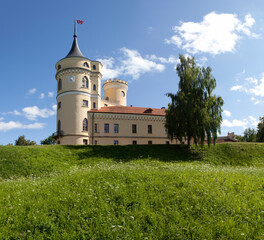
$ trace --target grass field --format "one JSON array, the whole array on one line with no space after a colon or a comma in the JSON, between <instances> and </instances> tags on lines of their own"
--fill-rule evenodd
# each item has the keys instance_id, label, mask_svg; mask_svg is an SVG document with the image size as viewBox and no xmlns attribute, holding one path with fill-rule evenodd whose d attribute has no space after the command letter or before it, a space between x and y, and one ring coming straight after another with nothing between
<instances>
[{"instance_id":1,"label":"grass field","mask_svg":"<svg viewBox=\"0 0 264 240\"><path fill-rule=\"evenodd\" d=\"M37 146L26 147L0 146L0 239L264 239L264 144L256 144L236 143L234 144L220 144L209 149L197 150L189 150L182 146L163 145L127 146Z\"/></svg>"}]
</instances>

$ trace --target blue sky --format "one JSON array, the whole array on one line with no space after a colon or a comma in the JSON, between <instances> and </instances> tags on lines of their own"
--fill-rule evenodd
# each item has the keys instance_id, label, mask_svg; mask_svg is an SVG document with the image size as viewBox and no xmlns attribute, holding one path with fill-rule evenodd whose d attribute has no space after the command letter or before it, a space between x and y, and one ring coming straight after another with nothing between
<instances>
[{"instance_id":1,"label":"blue sky","mask_svg":"<svg viewBox=\"0 0 264 240\"><path fill-rule=\"evenodd\" d=\"M0 11L1 31L0 50L1 54L0 135L0 144L12 143L22 134L38 143L56 130L56 94L55 63L69 53L73 39L73 18L84 20L84 25L78 25L78 40L82 53L89 59L101 61L104 65L104 79L119 78L129 82L128 105L160 108L167 105L169 100L164 93L176 92L179 80L175 71L179 54L194 56L200 65L211 67L217 82L216 94L224 98L222 135L232 131L241 135L246 127L256 128L259 117L264 115L264 65L263 61L264 51L264 2L255 0L250 1L238 0L205 1L187 0L183 1L169 0L162 1L152 0L110 0L92 1L88 0L70 1L38 1L34 0L20 1L2 1Z\"/></svg>"}]
</instances>

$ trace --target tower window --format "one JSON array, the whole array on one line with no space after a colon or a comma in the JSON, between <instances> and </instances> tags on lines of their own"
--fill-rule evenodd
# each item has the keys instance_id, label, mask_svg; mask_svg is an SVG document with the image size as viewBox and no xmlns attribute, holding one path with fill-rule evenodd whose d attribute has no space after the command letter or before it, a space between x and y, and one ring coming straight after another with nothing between
<instances>
[{"instance_id":1,"label":"tower window","mask_svg":"<svg viewBox=\"0 0 264 240\"><path fill-rule=\"evenodd\" d=\"M82 106L84 107L88 107L88 101L87 100L83 100L83 102Z\"/></svg>"},{"instance_id":2,"label":"tower window","mask_svg":"<svg viewBox=\"0 0 264 240\"><path fill-rule=\"evenodd\" d=\"M97 103L93 102L93 108L96 108L96 104Z\"/></svg>"},{"instance_id":3,"label":"tower window","mask_svg":"<svg viewBox=\"0 0 264 240\"><path fill-rule=\"evenodd\" d=\"M136 124L132 124L132 133L136 133L137 131L137 125Z\"/></svg>"},{"instance_id":4,"label":"tower window","mask_svg":"<svg viewBox=\"0 0 264 240\"><path fill-rule=\"evenodd\" d=\"M88 131L88 122L86 118L84 118L83 123L83 131Z\"/></svg>"},{"instance_id":5,"label":"tower window","mask_svg":"<svg viewBox=\"0 0 264 240\"><path fill-rule=\"evenodd\" d=\"M148 133L151 134L152 132L152 125L148 125Z\"/></svg>"},{"instance_id":6,"label":"tower window","mask_svg":"<svg viewBox=\"0 0 264 240\"><path fill-rule=\"evenodd\" d=\"M85 76L84 78L83 76L82 83L82 87L85 88L89 88L88 78Z\"/></svg>"},{"instance_id":7,"label":"tower window","mask_svg":"<svg viewBox=\"0 0 264 240\"><path fill-rule=\"evenodd\" d=\"M63 80L59 79L58 84L58 90L59 92L62 88L62 81Z\"/></svg>"},{"instance_id":8,"label":"tower window","mask_svg":"<svg viewBox=\"0 0 264 240\"><path fill-rule=\"evenodd\" d=\"M109 133L109 124L104 124L104 131L105 133Z\"/></svg>"},{"instance_id":9,"label":"tower window","mask_svg":"<svg viewBox=\"0 0 264 240\"><path fill-rule=\"evenodd\" d=\"M96 70L96 65L93 65L93 70Z\"/></svg>"},{"instance_id":10,"label":"tower window","mask_svg":"<svg viewBox=\"0 0 264 240\"><path fill-rule=\"evenodd\" d=\"M59 102L58 105L58 109L62 108L61 107L61 102Z\"/></svg>"},{"instance_id":11,"label":"tower window","mask_svg":"<svg viewBox=\"0 0 264 240\"><path fill-rule=\"evenodd\" d=\"M119 133L119 124L114 124L114 133Z\"/></svg>"},{"instance_id":12,"label":"tower window","mask_svg":"<svg viewBox=\"0 0 264 240\"><path fill-rule=\"evenodd\" d=\"M59 133L60 135L61 131L61 121L59 119L57 127L58 134Z\"/></svg>"},{"instance_id":13,"label":"tower window","mask_svg":"<svg viewBox=\"0 0 264 240\"><path fill-rule=\"evenodd\" d=\"M125 96L125 92L123 91L121 91L121 96L125 97L123 96Z\"/></svg>"},{"instance_id":14,"label":"tower window","mask_svg":"<svg viewBox=\"0 0 264 240\"><path fill-rule=\"evenodd\" d=\"M87 62L86 62L82 65L85 67L89 68L89 66Z\"/></svg>"},{"instance_id":15,"label":"tower window","mask_svg":"<svg viewBox=\"0 0 264 240\"><path fill-rule=\"evenodd\" d=\"M57 71L58 70L62 69L61 68L61 65L58 65Z\"/></svg>"},{"instance_id":16,"label":"tower window","mask_svg":"<svg viewBox=\"0 0 264 240\"><path fill-rule=\"evenodd\" d=\"M114 145L118 145L118 140L114 140Z\"/></svg>"},{"instance_id":17,"label":"tower window","mask_svg":"<svg viewBox=\"0 0 264 240\"><path fill-rule=\"evenodd\" d=\"M93 88L93 90L96 91L96 85L94 83Z\"/></svg>"}]
</instances>

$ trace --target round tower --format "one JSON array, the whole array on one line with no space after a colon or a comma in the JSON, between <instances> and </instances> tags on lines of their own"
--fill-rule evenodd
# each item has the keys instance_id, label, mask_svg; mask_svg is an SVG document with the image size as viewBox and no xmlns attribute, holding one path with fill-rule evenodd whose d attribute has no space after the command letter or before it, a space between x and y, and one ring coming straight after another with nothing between
<instances>
[{"instance_id":1,"label":"round tower","mask_svg":"<svg viewBox=\"0 0 264 240\"><path fill-rule=\"evenodd\" d=\"M74 29L74 38L71 50L66 57L57 62L55 66L56 67L57 93L57 130L55 135L57 139L57 144L89 144L89 138L88 125L89 125L87 112L91 109L96 109L100 108L101 102L101 72L102 64L97 61L93 61L83 56L78 45L76 31L76 22L75 20Z\"/></svg>"},{"instance_id":2,"label":"round tower","mask_svg":"<svg viewBox=\"0 0 264 240\"><path fill-rule=\"evenodd\" d=\"M109 79L111 80L106 80L103 84L103 88L104 92L105 100L109 101L109 102L117 104L122 106L126 106L127 104L127 99L128 83L122 80L118 79Z\"/></svg>"}]
</instances>

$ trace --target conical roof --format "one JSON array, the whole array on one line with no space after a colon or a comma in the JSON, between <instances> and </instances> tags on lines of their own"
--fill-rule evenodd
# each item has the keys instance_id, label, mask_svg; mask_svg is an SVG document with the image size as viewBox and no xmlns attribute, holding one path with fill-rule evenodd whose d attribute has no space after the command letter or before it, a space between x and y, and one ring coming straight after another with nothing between
<instances>
[{"instance_id":1,"label":"conical roof","mask_svg":"<svg viewBox=\"0 0 264 240\"><path fill-rule=\"evenodd\" d=\"M66 57L66 58L71 57L84 57L78 45L77 39L77 35L74 35L74 38L71 50L70 51Z\"/></svg>"}]
</instances>

